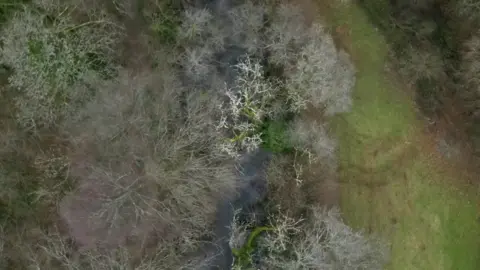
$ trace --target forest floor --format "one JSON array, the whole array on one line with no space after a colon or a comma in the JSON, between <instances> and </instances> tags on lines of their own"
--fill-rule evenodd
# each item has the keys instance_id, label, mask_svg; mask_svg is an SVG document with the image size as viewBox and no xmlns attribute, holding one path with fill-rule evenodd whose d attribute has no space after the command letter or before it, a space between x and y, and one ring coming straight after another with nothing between
<instances>
[{"instance_id":1,"label":"forest floor","mask_svg":"<svg viewBox=\"0 0 480 270\"><path fill-rule=\"evenodd\" d=\"M350 53L358 71L352 111L335 118L333 128L339 139L340 181L340 205L346 220L353 227L363 229L388 241L391 249L391 262L386 269L436 269L477 269L480 264L480 214L480 188L474 172L465 165L468 158L460 152L452 150L451 156L439 150L443 139L440 132L428 130L426 120L420 116L409 91L404 91L405 86L388 67L388 50L386 42L379 31L371 24L361 8L353 4L332 7L322 1L319 12L326 17L330 28L336 35L337 43Z\"/></svg>"}]
</instances>

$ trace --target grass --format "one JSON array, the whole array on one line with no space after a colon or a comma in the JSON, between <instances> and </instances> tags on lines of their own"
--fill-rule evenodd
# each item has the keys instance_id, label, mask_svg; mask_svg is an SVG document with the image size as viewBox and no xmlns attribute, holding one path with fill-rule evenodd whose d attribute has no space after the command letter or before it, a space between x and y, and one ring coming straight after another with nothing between
<instances>
[{"instance_id":1,"label":"grass","mask_svg":"<svg viewBox=\"0 0 480 270\"><path fill-rule=\"evenodd\" d=\"M349 29L349 35L342 36L341 41L350 52L358 70L352 111L335 119L334 125L340 141L339 148L341 183L341 206L348 223L354 227L364 229L375 234L379 234L391 243L391 262L386 269L460 269L464 270L478 269L480 249L480 224L478 220L478 198L477 189L471 186L462 186L463 173L447 165L431 146L432 139L420 129L423 124L416 116L416 110L411 98L389 76L385 70L387 55L387 46L380 32L375 29L362 9L354 5L345 5L326 12L334 27L341 26Z\"/></svg>"}]
</instances>

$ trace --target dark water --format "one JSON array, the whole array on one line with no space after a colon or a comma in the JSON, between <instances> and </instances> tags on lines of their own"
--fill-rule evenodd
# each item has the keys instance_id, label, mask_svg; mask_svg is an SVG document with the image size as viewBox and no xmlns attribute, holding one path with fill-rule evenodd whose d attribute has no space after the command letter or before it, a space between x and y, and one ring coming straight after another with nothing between
<instances>
[{"instance_id":1,"label":"dark water","mask_svg":"<svg viewBox=\"0 0 480 270\"><path fill-rule=\"evenodd\" d=\"M229 241L231 234L230 226L234 217L234 213L238 209L243 212L254 211L252 207L262 201L263 201L266 195L267 187L265 169L272 155L270 152L261 149L251 153L245 153L238 163L238 179L240 188L236 196L218 203L214 232L214 240L210 243L205 245L201 253L204 260L199 264L194 266L195 269L209 270L218 269L231 269L233 261L233 255L229 245ZM224 50L216 53L215 58L214 65L219 75L224 78L227 85L232 84L235 80L236 76L236 72L233 66L237 64L239 60L242 56L246 55L247 51L242 45L241 41L237 40L233 37L226 37L226 46ZM223 27L229 27L232 23L227 15L230 10L234 5L239 4L244 1L222 0L196 0L193 5L197 8L205 8L209 10L219 24Z\"/></svg>"},{"instance_id":2,"label":"dark water","mask_svg":"<svg viewBox=\"0 0 480 270\"><path fill-rule=\"evenodd\" d=\"M230 269L233 262L233 256L229 245L229 241L231 234L230 228L234 215L235 210L239 209L244 212L253 211L258 211L253 206L264 200L267 190L267 185L265 169L273 154L261 149L253 153L246 154L239 163L238 170L238 177L241 187L237 197L226 200L219 203L216 218L214 231L215 239L213 242L205 247L206 256L212 259L206 267L200 269Z\"/></svg>"}]
</instances>

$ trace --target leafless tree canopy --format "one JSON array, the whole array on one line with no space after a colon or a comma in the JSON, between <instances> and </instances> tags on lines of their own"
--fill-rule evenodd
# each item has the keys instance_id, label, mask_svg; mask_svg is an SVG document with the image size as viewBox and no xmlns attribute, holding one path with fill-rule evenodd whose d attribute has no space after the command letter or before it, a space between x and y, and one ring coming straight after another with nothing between
<instances>
[{"instance_id":1,"label":"leafless tree canopy","mask_svg":"<svg viewBox=\"0 0 480 270\"><path fill-rule=\"evenodd\" d=\"M337 169L336 142L328 130L329 116L349 111L352 104L351 92L355 83L355 69L346 52L337 50L327 29L319 23L307 24L301 9L294 5L244 1L195 1L181 5L165 0L129 1L79 1L36 0L16 8L1 29L0 63L8 68L8 82L1 85L0 97L12 102L5 107L6 120L1 119L0 147L0 206L13 209L7 219L0 218L0 262L5 258L19 269L209 269L222 260L239 268L238 258L234 258L231 248L241 248L250 232L257 226L269 225L274 229L261 236L257 252L263 256L254 263L262 269L380 269L385 257L378 244L345 225L336 210L326 210L304 198L308 180L303 172L315 163L333 180ZM264 144L279 139L285 146L285 152L271 153ZM308 209L305 219L280 211L284 205L298 213ZM302 117L310 109L319 115L318 121ZM267 173L263 173L263 159L269 161L274 156ZM283 123L282 130L268 129L275 121ZM13 155L16 162L25 166L17 166L2 156Z\"/></svg>"}]
</instances>

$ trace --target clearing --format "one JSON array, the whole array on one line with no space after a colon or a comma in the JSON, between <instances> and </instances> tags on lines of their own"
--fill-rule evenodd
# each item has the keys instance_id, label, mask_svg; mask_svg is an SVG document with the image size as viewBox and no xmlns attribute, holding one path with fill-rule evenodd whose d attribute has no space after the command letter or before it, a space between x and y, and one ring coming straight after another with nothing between
<instances>
[{"instance_id":1,"label":"clearing","mask_svg":"<svg viewBox=\"0 0 480 270\"><path fill-rule=\"evenodd\" d=\"M350 52L358 70L356 87L354 93L354 105L352 111L335 119L333 128L340 140L339 158L340 158L341 207L347 221L351 225L381 236L391 243L391 262L387 269L435 269L478 269L480 249L479 194L477 185L468 184L469 175L459 164L446 160L439 154L435 145L435 135L425 131L425 123L420 118L414 104L406 91L402 91L401 84L395 81L391 73L386 72L387 46L382 36L369 21L362 9L354 4L326 7L322 4L323 13L327 16L332 28L341 34L340 38L342 45Z\"/></svg>"}]
</instances>

